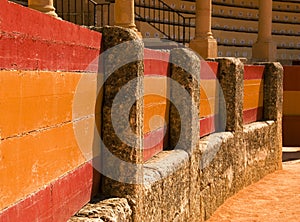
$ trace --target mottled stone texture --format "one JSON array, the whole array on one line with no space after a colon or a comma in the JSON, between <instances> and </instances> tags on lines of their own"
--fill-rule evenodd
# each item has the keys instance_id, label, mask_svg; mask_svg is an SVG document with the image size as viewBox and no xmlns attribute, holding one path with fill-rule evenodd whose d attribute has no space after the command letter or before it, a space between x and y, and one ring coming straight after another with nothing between
<instances>
[{"instance_id":1,"label":"mottled stone texture","mask_svg":"<svg viewBox=\"0 0 300 222\"><path fill-rule=\"evenodd\" d=\"M274 120L276 124L276 135L273 141L273 146L278 147L275 151L274 157L276 161L277 170L282 168L282 128L283 99L283 68L281 64L276 62L272 63L264 63L265 67L264 74L264 119L267 120Z\"/></svg>"},{"instance_id":2,"label":"mottled stone texture","mask_svg":"<svg viewBox=\"0 0 300 222\"><path fill-rule=\"evenodd\" d=\"M244 86L243 82L244 76L244 65L239 59L235 58L221 58L215 60L219 63L218 72L218 77L220 85L222 89L222 92L220 92L220 98L224 97L226 105L220 104L220 109L219 111L224 118L226 118L226 131L237 132L237 131L242 132L243 116L243 94ZM220 119L221 122L225 120Z\"/></svg>"},{"instance_id":3,"label":"mottled stone texture","mask_svg":"<svg viewBox=\"0 0 300 222\"><path fill-rule=\"evenodd\" d=\"M105 27L101 29L103 38L102 41L104 52L100 58L104 68L103 112L102 129L102 138L104 145L101 150L102 164L102 172L104 175L102 178L102 192L108 196L127 197L133 212L133 220L139 213L139 188L136 184L140 180L141 168L138 164L142 162L143 154L142 156L143 114L143 101L141 98L143 94L143 44L135 32L128 29L117 27ZM121 93L120 99L117 98L118 93Z\"/></svg>"},{"instance_id":4,"label":"mottled stone texture","mask_svg":"<svg viewBox=\"0 0 300 222\"><path fill-rule=\"evenodd\" d=\"M189 221L196 221L200 216L200 209L197 203L200 201L199 188L199 173L198 175L200 158L199 141L199 120L200 88L200 61L194 52L187 49L173 49L170 54L171 70L171 100L169 125L170 129L169 144L172 149L182 149L186 151L190 154L190 171L186 173L190 176L188 203L189 201Z\"/></svg>"},{"instance_id":5,"label":"mottled stone texture","mask_svg":"<svg viewBox=\"0 0 300 222\"><path fill-rule=\"evenodd\" d=\"M228 131L224 133L216 133L203 138L200 141L200 148L202 155L200 164L201 168L200 175L200 201L199 206L201 210L201 220L197 221L203 221L209 218L216 209L230 196L234 193L234 176L235 176L233 159L235 159L240 155L239 152L236 152L236 148L234 142L234 135Z\"/></svg>"},{"instance_id":6,"label":"mottled stone texture","mask_svg":"<svg viewBox=\"0 0 300 222\"><path fill-rule=\"evenodd\" d=\"M231 132L218 133L212 134L200 140L200 148L202 156L201 162L200 181L200 194L201 221L207 220L220 205L228 198L246 186L257 181L266 175L281 168L281 129L282 97L282 71L281 66L277 63L271 63L265 64L266 68L264 73L265 77L264 96L265 120L273 120L253 123L244 126L242 125L243 91L243 66L238 60L229 58L216 59L219 63L219 72L218 74L226 103L227 116L226 125L226 130Z\"/></svg>"},{"instance_id":7,"label":"mottled stone texture","mask_svg":"<svg viewBox=\"0 0 300 222\"><path fill-rule=\"evenodd\" d=\"M272 120L281 121L282 119L282 115L283 93L283 68L280 63L261 63L265 65L264 76L264 119L267 120Z\"/></svg>"},{"instance_id":8,"label":"mottled stone texture","mask_svg":"<svg viewBox=\"0 0 300 222\"><path fill-rule=\"evenodd\" d=\"M199 137L199 112L200 90L200 60L193 51L181 48L172 50L170 55L171 69L170 78L171 76L170 90L171 94L170 117L169 124L170 130L169 143L172 149L182 149L190 153L197 148Z\"/></svg>"},{"instance_id":9,"label":"mottled stone texture","mask_svg":"<svg viewBox=\"0 0 300 222\"><path fill-rule=\"evenodd\" d=\"M190 184L190 159L188 153L183 150L173 150L169 151L164 151L160 153L144 165L144 178L145 180L143 185L144 197L143 215L140 215L139 221L187 221L189 218L188 211L189 213L189 204L190 196L189 198Z\"/></svg>"},{"instance_id":10,"label":"mottled stone texture","mask_svg":"<svg viewBox=\"0 0 300 222\"><path fill-rule=\"evenodd\" d=\"M132 212L128 203L126 199L124 198L110 198L112 199L108 199L94 203L89 203L85 206L79 211L73 217L68 220L68 222L79 222L83 221L88 222L127 222L131 221L131 216Z\"/></svg>"},{"instance_id":11,"label":"mottled stone texture","mask_svg":"<svg viewBox=\"0 0 300 222\"><path fill-rule=\"evenodd\" d=\"M278 151L281 146L277 143L278 139L277 129L277 125L275 121L268 121L264 122L258 122L246 125L244 128L244 140L246 148L246 164L245 185L248 185L254 182L256 182L264 176L281 168L281 160L279 164L278 159L280 155Z\"/></svg>"},{"instance_id":12,"label":"mottled stone texture","mask_svg":"<svg viewBox=\"0 0 300 222\"><path fill-rule=\"evenodd\" d=\"M218 111L226 113L226 132L215 133L203 138L199 139L200 62L193 52L186 49L172 49L170 58L171 66L170 81L171 93L169 150L164 150L145 163L142 162L143 103L140 98L143 94L143 45L134 31L117 27L106 27L100 30L103 34L103 48L106 52L102 59L104 66L105 81L104 90L102 139L108 150L102 149L101 153L103 166L102 187L103 195L124 198L129 202L124 205L112 205L108 204L105 208L108 216L105 221L162 221L166 222L181 221L197 222L207 220L217 208L228 198L246 186L273 171L280 168L282 97L282 67L277 63L271 63L265 64L264 106L265 110L264 117L266 121L258 122L243 126L243 64L239 59L231 58L224 58L216 59L219 64L218 76L225 100L224 108ZM116 114L122 115L122 111L130 108L128 116L118 120L116 129L113 125L113 107L120 111ZM121 101L114 101L117 95L122 89L124 94ZM127 120L131 123L129 128L125 128ZM97 211L92 213L85 211L90 215L98 215ZM130 83L130 87L124 87Z\"/></svg>"}]
</instances>

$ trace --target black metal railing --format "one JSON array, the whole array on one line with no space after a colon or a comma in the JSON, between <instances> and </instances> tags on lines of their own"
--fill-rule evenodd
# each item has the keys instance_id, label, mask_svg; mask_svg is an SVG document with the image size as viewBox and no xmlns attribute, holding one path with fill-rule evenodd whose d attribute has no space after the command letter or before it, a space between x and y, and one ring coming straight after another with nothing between
<instances>
[{"instance_id":1,"label":"black metal railing","mask_svg":"<svg viewBox=\"0 0 300 222\"><path fill-rule=\"evenodd\" d=\"M101 26L110 25L110 15L111 7L110 2L97 2L93 0L54 0L54 5L56 9L58 16L65 20L72 22L79 25L92 26L103 27Z\"/></svg>"},{"instance_id":2,"label":"black metal railing","mask_svg":"<svg viewBox=\"0 0 300 222\"><path fill-rule=\"evenodd\" d=\"M195 17L188 17L183 15L177 11L161 0L135 0L135 18L137 21L146 22L164 35L164 38L174 41L179 42L184 44L189 42L193 36L195 25Z\"/></svg>"}]
</instances>

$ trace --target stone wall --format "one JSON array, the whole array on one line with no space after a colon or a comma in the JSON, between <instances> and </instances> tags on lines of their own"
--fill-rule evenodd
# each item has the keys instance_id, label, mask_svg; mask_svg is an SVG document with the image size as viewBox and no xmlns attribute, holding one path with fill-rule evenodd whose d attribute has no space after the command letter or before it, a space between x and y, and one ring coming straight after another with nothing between
<instances>
[{"instance_id":1,"label":"stone wall","mask_svg":"<svg viewBox=\"0 0 300 222\"><path fill-rule=\"evenodd\" d=\"M142 127L143 115L141 108L143 104L138 102L131 111L130 119L138 136L135 147L128 145L126 141L117 139L116 131L106 129L105 122L103 124L102 135L110 152L135 165L129 165L106 158L102 159L102 163L110 169L117 169L119 178L102 177L101 193L107 197L126 198L132 211L130 219L123 220L117 217L113 221L206 221L220 205L228 198L250 184L257 181L269 173L281 168L281 147L282 85L282 66L278 63L269 63L259 64L265 66L264 81L264 115L262 121L243 125L243 86L244 64L237 58L220 58L215 60L219 65L217 75L224 99L219 105L219 113L224 113L228 115L221 115L218 121L223 121L225 130L211 134L199 139L199 127L200 85L200 62L198 57L191 51L187 49L175 49L171 52L170 61L171 65L170 84L171 89L170 96L171 103L170 114L169 147L145 162L140 161L139 154L142 150L138 128ZM105 104L110 104L114 98L110 93L128 81L126 72L135 78L143 78L142 57L137 56L138 61L125 66L117 71L113 81L108 81L104 90L104 99L109 101L104 101L104 117L106 112L110 112L111 107L105 108ZM138 43L138 37L132 31L116 27L107 27L102 30L104 42L104 49L128 41L134 41L134 45L141 48L136 48L138 54L143 51L143 45ZM134 97L138 100L141 92L137 89L143 86L135 84L129 93L133 93ZM121 205L121 211L126 211L128 205ZM180 92L181 88L185 90L186 94ZM128 48L124 48L123 52L127 52ZM126 133L128 129L124 129L123 133Z\"/></svg>"}]
</instances>

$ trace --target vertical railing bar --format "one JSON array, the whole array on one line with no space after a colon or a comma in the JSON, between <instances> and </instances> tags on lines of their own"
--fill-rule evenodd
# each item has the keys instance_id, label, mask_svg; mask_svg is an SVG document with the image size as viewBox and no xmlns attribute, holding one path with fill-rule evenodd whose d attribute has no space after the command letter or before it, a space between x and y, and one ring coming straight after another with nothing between
<instances>
[{"instance_id":1,"label":"vertical railing bar","mask_svg":"<svg viewBox=\"0 0 300 222\"><path fill-rule=\"evenodd\" d=\"M184 23L183 28L183 44L185 44L185 33L186 35L185 30L185 18L183 18L183 25Z\"/></svg>"},{"instance_id":2,"label":"vertical railing bar","mask_svg":"<svg viewBox=\"0 0 300 222\"><path fill-rule=\"evenodd\" d=\"M74 0L75 4L74 11L75 9L75 16L74 14L75 18L75 24L77 24L77 4L76 0Z\"/></svg>"},{"instance_id":3,"label":"vertical railing bar","mask_svg":"<svg viewBox=\"0 0 300 222\"><path fill-rule=\"evenodd\" d=\"M86 25L90 26L91 22L90 24L90 1L88 1L88 6L87 10L88 8L87 12L88 20L88 24Z\"/></svg>"},{"instance_id":4,"label":"vertical railing bar","mask_svg":"<svg viewBox=\"0 0 300 222\"><path fill-rule=\"evenodd\" d=\"M71 18L70 13L70 0L68 0L68 21L70 21L70 16Z\"/></svg>"},{"instance_id":5,"label":"vertical railing bar","mask_svg":"<svg viewBox=\"0 0 300 222\"><path fill-rule=\"evenodd\" d=\"M171 28L171 23L170 18L171 20L170 16L171 17L170 11L168 11L168 22L169 20L168 31L170 37L171 31L170 26Z\"/></svg>"},{"instance_id":6,"label":"vertical railing bar","mask_svg":"<svg viewBox=\"0 0 300 222\"><path fill-rule=\"evenodd\" d=\"M94 24L92 24L96 27L97 26L96 21L97 17L96 19L96 13L97 7L96 6L98 5L93 4L94 9L93 7L94 10L93 11L94 15L93 13L94 17Z\"/></svg>"},{"instance_id":7,"label":"vertical railing bar","mask_svg":"<svg viewBox=\"0 0 300 222\"><path fill-rule=\"evenodd\" d=\"M173 35L172 40L175 41L176 41L176 32L175 28L176 30L175 23L175 13L173 13L173 19L172 23L173 29Z\"/></svg>"},{"instance_id":8,"label":"vertical railing bar","mask_svg":"<svg viewBox=\"0 0 300 222\"><path fill-rule=\"evenodd\" d=\"M101 6L101 20L102 20L101 25L103 28L104 24L104 9L102 4Z\"/></svg>"},{"instance_id":9,"label":"vertical railing bar","mask_svg":"<svg viewBox=\"0 0 300 222\"><path fill-rule=\"evenodd\" d=\"M108 24L106 25L110 25L110 4L108 4L108 11L107 22Z\"/></svg>"},{"instance_id":10,"label":"vertical railing bar","mask_svg":"<svg viewBox=\"0 0 300 222\"><path fill-rule=\"evenodd\" d=\"M63 4L64 6L64 1L62 0L61 1L62 14L61 12L62 16L62 19L64 19L64 9Z\"/></svg>"},{"instance_id":11,"label":"vertical railing bar","mask_svg":"<svg viewBox=\"0 0 300 222\"><path fill-rule=\"evenodd\" d=\"M83 1L85 0L81 0L81 9L82 21L82 25L86 25L84 23L85 18L84 20L84 13L85 15L84 10Z\"/></svg>"}]
</instances>

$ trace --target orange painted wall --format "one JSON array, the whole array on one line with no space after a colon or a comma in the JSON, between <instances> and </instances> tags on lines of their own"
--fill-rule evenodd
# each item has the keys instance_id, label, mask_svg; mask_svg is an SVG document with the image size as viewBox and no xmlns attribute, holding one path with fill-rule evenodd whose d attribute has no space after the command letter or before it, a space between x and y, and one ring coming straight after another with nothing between
<instances>
[{"instance_id":1,"label":"orange painted wall","mask_svg":"<svg viewBox=\"0 0 300 222\"><path fill-rule=\"evenodd\" d=\"M200 138L214 132L215 130L215 118L219 112L219 105L218 107L219 99L219 86L217 77L218 67L218 62L211 62L201 61L200 80L200 111L199 115L200 123Z\"/></svg>"},{"instance_id":2,"label":"orange painted wall","mask_svg":"<svg viewBox=\"0 0 300 222\"><path fill-rule=\"evenodd\" d=\"M217 113L218 112L218 108L216 103L218 100L218 91L217 89L218 85L217 80L216 80L210 79L212 80L201 80L200 83L200 118L201 118L213 115Z\"/></svg>"},{"instance_id":3,"label":"orange painted wall","mask_svg":"<svg viewBox=\"0 0 300 222\"><path fill-rule=\"evenodd\" d=\"M169 99L170 90L168 78L169 76L169 53L163 52L156 50L144 49L144 68L145 72L144 81L144 149L144 161L146 161L152 157L156 154L163 150L164 147L168 146L168 130L167 132L169 121Z\"/></svg>"},{"instance_id":4,"label":"orange painted wall","mask_svg":"<svg viewBox=\"0 0 300 222\"><path fill-rule=\"evenodd\" d=\"M151 132L168 125L169 119L169 104L168 99L169 90L167 78L162 76L146 76L144 79L144 95L145 93L144 100L144 134Z\"/></svg>"},{"instance_id":5,"label":"orange painted wall","mask_svg":"<svg viewBox=\"0 0 300 222\"><path fill-rule=\"evenodd\" d=\"M244 68L244 92L243 115L243 120L244 124L247 124L253 122L258 121L263 119L263 111L264 81L263 82L264 76L263 77L264 70L264 66L258 65L245 65Z\"/></svg>"},{"instance_id":6,"label":"orange painted wall","mask_svg":"<svg viewBox=\"0 0 300 222\"><path fill-rule=\"evenodd\" d=\"M300 146L299 132L300 114L300 107L299 103L300 93L300 66L284 66L284 74L283 91L284 89L283 96L283 146Z\"/></svg>"},{"instance_id":7,"label":"orange painted wall","mask_svg":"<svg viewBox=\"0 0 300 222\"><path fill-rule=\"evenodd\" d=\"M0 81L1 85L0 92L0 124L1 132L0 155L0 209L6 208L17 201L38 190L47 184L88 161L88 156L83 156L79 144L84 140L91 149L92 147L94 123L94 108L96 97L96 74L61 72L25 71L0 71ZM87 128L92 129L86 135L80 134Z\"/></svg>"},{"instance_id":8,"label":"orange painted wall","mask_svg":"<svg viewBox=\"0 0 300 222\"><path fill-rule=\"evenodd\" d=\"M244 83L244 110L256 108L264 106L263 105L263 81L262 79L258 79L256 80L245 80Z\"/></svg>"},{"instance_id":9,"label":"orange painted wall","mask_svg":"<svg viewBox=\"0 0 300 222\"><path fill-rule=\"evenodd\" d=\"M22 218L26 207L34 215L39 215L38 220L43 220L43 214L39 214L39 203L50 202L53 210L69 208L64 213L65 217L70 216L85 204L89 199L88 195L77 198L78 202L70 205L70 201L83 191L67 187L62 193L69 199L58 198L54 201L51 196L36 194L43 190L52 189L51 193L58 193L58 180L63 177L70 178L74 175L81 175L75 170L87 163L91 158L93 151L95 120L95 107L97 91L97 79L95 74L85 72L88 66L100 53L101 34L78 26L68 22L59 20L11 2L1 0L0 13L0 85L0 180L0 222L7 215L16 210L19 214L13 218ZM92 167L83 167L88 175L83 181L84 193L91 193ZM23 199L28 201L24 204L20 204ZM82 149L86 152L85 156L81 153ZM57 213L53 218L62 216Z\"/></svg>"}]
</instances>

